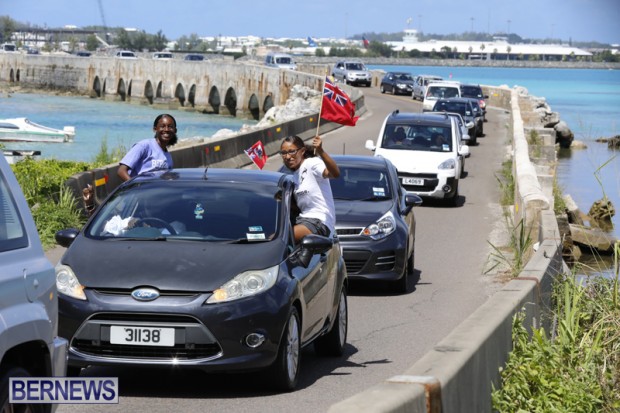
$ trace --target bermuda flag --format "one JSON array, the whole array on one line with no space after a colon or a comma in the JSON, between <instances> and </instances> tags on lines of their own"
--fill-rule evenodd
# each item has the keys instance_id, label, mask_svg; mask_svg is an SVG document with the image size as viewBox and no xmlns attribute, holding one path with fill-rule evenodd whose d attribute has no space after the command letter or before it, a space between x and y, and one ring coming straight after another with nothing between
<instances>
[{"instance_id":1,"label":"bermuda flag","mask_svg":"<svg viewBox=\"0 0 620 413\"><path fill-rule=\"evenodd\" d=\"M362 38L364 48L368 48L369 46L369 42L363 35Z\"/></svg>"},{"instance_id":2,"label":"bermuda flag","mask_svg":"<svg viewBox=\"0 0 620 413\"><path fill-rule=\"evenodd\" d=\"M257 166L258 168L262 170L266 163L268 158L265 152L264 147L261 141L259 140L248 149L244 151Z\"/></svg>"},{"instance_id":3,"label":"bermuda flag","mask_svg":"<svg viewBox=\"0 0 620 413\"><path fill-rule=\"evenodd\" d=\"M355 126L359 116L355 116L355 105L347 95L347 94L338 87L333 80L328 77L326 77L324 88L324 93L322 102L321 117L325 120L348 126Z\"/></svg>"}]
</instances>

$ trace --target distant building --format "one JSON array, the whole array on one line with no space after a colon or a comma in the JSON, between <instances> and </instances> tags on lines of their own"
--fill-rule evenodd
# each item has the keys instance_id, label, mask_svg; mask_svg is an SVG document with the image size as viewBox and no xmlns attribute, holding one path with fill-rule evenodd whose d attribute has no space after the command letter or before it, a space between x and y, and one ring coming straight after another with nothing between
<instances>
[{"instance_id":1,"label":"distant building","mask_svg":"<svg viewBox=\"0 0 620 413\"><path fill-rule=\"evenodd\" d=\"M413 29L404 29L403 41L399 42L394 41L385 43L391 46L394 51L401 52L409 52L413 50L417 50L424 55L429 55L435 53L450 53L456 56L465 56L469 59L474 60L530 60L534 59L546 61L557 61L569 59L592 60L592 53L578 48L564 45L530 44L509 44L505 37L497 37L492 41L488 42L474 41L461 41L433 40L422 42L418 40L417 30Z\"/></svg>"}]
</instances>

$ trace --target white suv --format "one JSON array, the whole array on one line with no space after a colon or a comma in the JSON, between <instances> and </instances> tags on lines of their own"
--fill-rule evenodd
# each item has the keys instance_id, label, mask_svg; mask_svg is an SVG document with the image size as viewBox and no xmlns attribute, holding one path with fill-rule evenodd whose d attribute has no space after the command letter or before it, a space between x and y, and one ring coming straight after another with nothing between
<instances>
[{"instance_id":1,"label":"white suv","mask_svg":"<svg viewBox=\"0 0 620 413\"><path fill-rule=\"evenodd\" d=\"M371 73L362 62L356 61L338 61L332 70L332 76L337 80L339 80L346 84L350 84L355 85L362 84L370 88L372 81L372 75Z\"/></svg>"},{"instance_id":2,"label":"white suv","mask_svg":"<svg viewBox=\"0 0 620 413\"><path fill-rule=\"evenodd\" d=\"M401 183L407 192L426 197L446 200L453 206L457 205L459 198L459 181L464 171L464 158L470 155L469 147L463 144L460 138L460 128L455 117L444 114L410 113L402 113L395 111L386 117L376 142L368 140L365 145L367 149L374 151L374 156L382 156L388 159L396 166Z\"/></svg>"},{"instance_id":3,"label":"white suv","mask_svg":"<svg viewBox=\"0 0 620 413\"><path fill-rule=\"evenodd\" d=\"M461 96L460 91L460 82L445 81L437 82L429 83L426 89L424 96L422 108L423 112L432 111L438 99L457 98Z\"/></svg>"}]
</instances>

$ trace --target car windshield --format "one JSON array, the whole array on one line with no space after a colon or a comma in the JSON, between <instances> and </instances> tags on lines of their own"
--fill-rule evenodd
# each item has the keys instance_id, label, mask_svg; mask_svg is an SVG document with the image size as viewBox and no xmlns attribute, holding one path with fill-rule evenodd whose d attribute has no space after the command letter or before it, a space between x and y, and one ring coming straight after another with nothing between
<instances>
[{"instance_id":1,"label":"car windshield","mask_svg":"<svg viewBox=\"0 0 620 413\"><path fill-rule=\"evenodd\" d=\"M366 69L362 63L347 63L346 65L346 69L349 70L359 70L361 71Z\"/></svg>"},{"instance_id":2,"label":"car windshield","mask_svg":"<svg viewBox=\"0 0 620 413\"><path fill-rule=\"evenodd\" d=\"M463 102L442 102L440 101L435 104L434 111L442 111L459 113L463 116L472 116L472 113L470 109L469 105Z\"/></svg>"},{"instance_id":3,"label":"car windshield","mask_svg":"<svg viewBox=\"0 0 620 413\"><path fill-rule=\"evenodd\" d=\"M279 64L292 64L292 59L289 57L278 57L277 59L276 57L276 62Z\"/></svg>"},{"instance_id":4,"label":"car windshield","mask_svg":"<svg viewBox=\"0 0 620 413\"><path fill-rule=\"evenodd\" d=\"M413 81L411 80L413 80L411 76L412 75L406 74L400 74L395 77L399 80Z\"/></svg>"},{"instance_id":5,"label":"car windshield","mask_svg":"<svg viewBox=\"0 0 620 413\"><path fill-rule=\"evenodd\" d=\"M408 150L434 152L448 152L452 151L452 132L450 127L437 126L431 125L411 125L404 124L400 125L387 125L382 139L381 148L399 150ZM404 139L399 141L401 133L404 133Z\"/></svg>"},{"instance_id":6,"label":"car windshield","mask_svg":"<svg viewBox=\"0 0 620 413\"><path fill-rule=\"evenodd\" d=\"M483 96L481 88L472 86L461 86L461 96L466 97L482 98Z\"/></svg>"},{"instance_id":7,"label":"car windshield","mask_svg":"<svg viewBox=\"0 0 620 413\"><path fill-rule=\"evenodd\" d=\"M459 93L457 88L453 87L437 86L431 86L428 91L427 96L437 98L448 98L459 97Z\"/></svg>"},{"instance_id":8,"label":"car windshield","mask_svg":"<svg viewBox=\"0 0 620 413\"><path fill-rule=\"evenodd\" d=\"M280 197L275 187L252 186L241 184L199 182L156 181L152 182L136 182L117 191L100 209L86 230L86 236L99 239L116 240L173 240L178 239L204 241L245 241L249 242L270 240L278 229L277 223L280 212Z\"/></svg>"},{"instance_id":9,"label":"car windshield","mask_svg":"<svg viewBox=\"0 0 620 413\"><path fill-rule=\"evenodd\" d=\"M334 199L345 200L370 201L378 201L392 198L392 194L389 183L387 171L382 169L370 169L343 165L339 165L340 175L338 179L329 179Z\"/></svg>"}]
</instances>

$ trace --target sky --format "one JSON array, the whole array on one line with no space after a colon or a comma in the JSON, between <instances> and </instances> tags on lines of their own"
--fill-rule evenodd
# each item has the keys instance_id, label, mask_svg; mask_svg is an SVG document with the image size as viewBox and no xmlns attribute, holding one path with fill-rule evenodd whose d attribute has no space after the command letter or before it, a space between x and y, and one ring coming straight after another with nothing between
<instances>
[{"instance_id":1,"label":"sky","mask_svg":"<svg viewBox=\"0 0 620 413\"><path fill-rule=\"evenodd\" d=\"M160 30L171 41L183 35L214 36L245 36L301 38L343 38L364 33L393 33L408 28L428 33L447 34L471 31L493 33L510 31L524 38L551 38L578 41L595 41L615 44L620 43L620 0L391 0L387 3L379 0L220 0L20 0L0 0L0 16L8 16L17 21L42 27L55 28L70 25L78 26L101 25L103 21L110 27L138 28L154 35ZM104 20L99 7L100 2L103 9Z\"/></svg>"}]
</instances>

